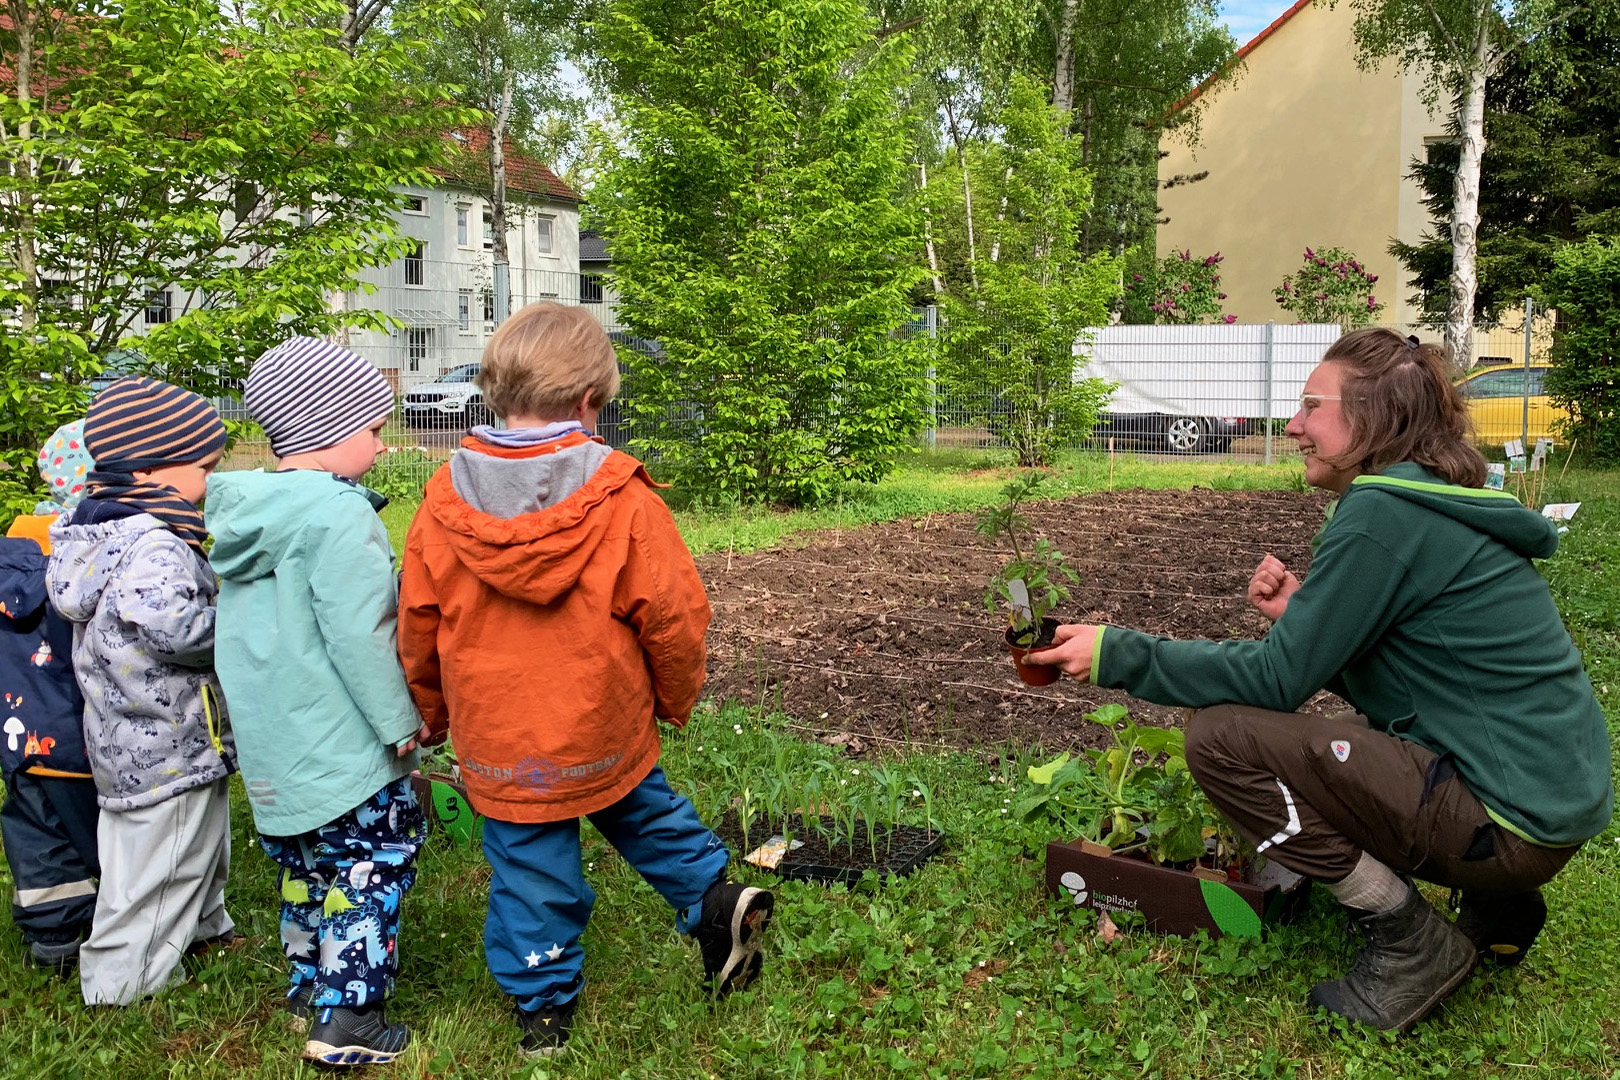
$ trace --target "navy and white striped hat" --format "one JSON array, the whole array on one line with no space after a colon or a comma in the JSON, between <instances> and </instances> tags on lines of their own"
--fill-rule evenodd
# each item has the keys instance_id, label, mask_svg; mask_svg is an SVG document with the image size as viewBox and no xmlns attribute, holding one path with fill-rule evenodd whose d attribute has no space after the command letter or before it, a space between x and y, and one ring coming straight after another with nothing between
<instances>
[{"instance_id":1,"label":"navy and white striped hat","mask_svg":"<svg viewBox=\"0 0 1620 1080\"><path fill-rule=\"evenodd\" d=\"M385 378L371 363L343 346L307 337L295 337L267 351L253 365L245 386L244 402L251 417L263 427L270 441L272 453L278 458L332 447L392 412L395 394Z\"/></svg>"},{"instance_id":2,"label":"navy and white striped hat","mask_svg":"<svg viewBox=\"0 0 1620 1080\"><path fill-rule=\"evenodd\" d=\"M167 383L139 375L120 378L96 395L84 420L84 439L99 473L125 473L202 461L224 450L227 439L225 426L209 402L195 393Z\"/></svg>"}]
</instances>

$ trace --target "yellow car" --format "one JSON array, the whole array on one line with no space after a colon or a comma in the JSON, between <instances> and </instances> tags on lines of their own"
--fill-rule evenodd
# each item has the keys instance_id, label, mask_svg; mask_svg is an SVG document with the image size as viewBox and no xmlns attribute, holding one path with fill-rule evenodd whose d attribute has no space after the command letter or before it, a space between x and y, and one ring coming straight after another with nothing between
<instances>
[{"instance_id":1,"label":"yellow car","mask_svg":"<svg viewBox=\"0 0 1620 1080\"><path fill-rule=\"evenodd\" d=\"M1533 364L1527 369L1521 364L1487 367L1472 372L1457 383L1465 398L1477 441L1500 448L1502 443L1523 437L1527 439L1527 452L1540 437L1561 441L1558 425L1567 419L1567 414L1550 402L1545 393L1544 381L1549 368L1544 364ZM1528 393L1528 433L1525 429L1525 401Z\"/></svg>"}]
</instances>

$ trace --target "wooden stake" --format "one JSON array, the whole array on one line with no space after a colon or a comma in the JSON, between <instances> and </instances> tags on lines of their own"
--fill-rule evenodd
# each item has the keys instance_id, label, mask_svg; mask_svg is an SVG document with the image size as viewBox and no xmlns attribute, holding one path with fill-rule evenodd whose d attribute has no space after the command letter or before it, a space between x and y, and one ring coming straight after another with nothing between
<instances>
[{"instance_id":1,"label":"wooden stake","mask_svg":"<svg viewBox=\"0 0 1620 1080\"><path fill-rule=\"evenodd\" d=\"M1571 443L1564 466L1560 473L1559 482L1561 484L1578 445L1578 438Z\"/></svg>"},{"instance_id":2,"label":"wooden stake","mask_svg":"<svg viewBox=\"0 0 1620 1080\"><path fill-rule=\"evenodd\" d=\"M1108 440L1109 466L1109 471L1108 490L1112 491L1114 484L1113 480L1114 474L1115 446L1115 438L1111 436Z\"/></svg>"}]
</instances>

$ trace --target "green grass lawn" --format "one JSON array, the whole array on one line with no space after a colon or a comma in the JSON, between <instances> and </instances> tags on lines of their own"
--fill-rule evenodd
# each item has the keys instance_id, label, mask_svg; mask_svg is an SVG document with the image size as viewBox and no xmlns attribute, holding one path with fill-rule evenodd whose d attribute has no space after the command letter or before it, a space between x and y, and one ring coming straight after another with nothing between
<instances>
[{"instance_id":1,"label":"green grass lawn","mask_svg":"<svg viewBox=\"0 0 1620 1080\"><path fill-rule=\"evenodd\" d=\"M481 961L481 931L487 870L478 852L437 838L426 848L400 936L404 967L393 1014L413 1025L417 1041L393 1072L404 1077L530 1078L949 1077L1513 1077L1620 1077L1620 848L1613 830L1591 843L1547 890L1553 918L1520 969L1479 973L1410 1037L1374 1033L1311 1014L1302 1003L1314 981L1342 973L1354 949L1334 904L1319 892L1305 918L1258 941L1177 939L1131 930L1105 945L1090 913L1047 898L1041 880L1043 836L1012 819L1031 748L1005 748L1005 754L919 753L886 762L931 791L932 811L950 836L945 852L912 877L882 887L782 884L765 975L755 988L713 1007L695 992L698 964L660 899L588 829L587 856L598 902L586 940L588 983L568 1055L552 1062L522 1063L503 1001ZM257 849L245 805L237 800L230 907L253 941L246 949L198 967L191 982L134 1009L86 1012L76 990L22 965L16 932L0 930L0 1076L147 1077L316 1075L296 1060L301 1044L276 1013L282 986L272 865ZM685 731L666 731L664 767L710 820L746 786L758 792L779 770L798 775L830 762L854 799L873 796L872 761L794 739L794 719L709 702ZM1547 573L1614 724L1620 699L1620 474L1572 473L1551 494L1585 503ZM953 462L948 469L918 461L872 493L810 516L679 513L697 549L766 545L808 528L845 527L890 516L968 509L990 498L1006 475L993 461ZM1268 470L1216 465L1130 466L1116 464L1115 486L1296 486L1299 468ZM1075 459L1057 473L1069 492L1107 487L1106 461ZM924 822L923 799L913 798L901 820ZM396 535L410 515L395 511Z\"/></svg>"}]
</instances>

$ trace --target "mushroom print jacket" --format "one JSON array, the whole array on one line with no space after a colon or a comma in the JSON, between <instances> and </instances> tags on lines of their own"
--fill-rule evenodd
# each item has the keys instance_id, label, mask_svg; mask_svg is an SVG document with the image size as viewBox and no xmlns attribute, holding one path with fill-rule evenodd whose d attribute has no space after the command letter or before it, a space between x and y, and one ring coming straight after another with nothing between
<instances>
[{"instance_id":1,"label":"mushroom print jacket","mask_svg":"<svg viewBox=\"0 0 1620 1080\"><path fill-rule=\"evenodd\" d=\"M234 772L234 752L213 667L216 579L205 561L154 516L140 513L90 524L56 524L50 531L53 549L46 577L50 602L63 617L74 623L73 667L85 700L84 737L101 808L116 811L145 808Z\"/></svg>"}]
</instances>

